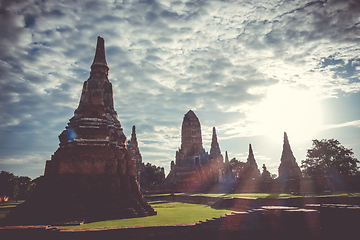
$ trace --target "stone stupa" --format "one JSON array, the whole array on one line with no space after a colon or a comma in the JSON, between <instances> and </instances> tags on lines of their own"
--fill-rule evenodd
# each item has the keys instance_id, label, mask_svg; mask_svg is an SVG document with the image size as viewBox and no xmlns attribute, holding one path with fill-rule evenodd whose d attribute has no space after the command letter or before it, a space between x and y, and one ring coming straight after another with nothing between
<instances>
[{"instance_id":1,"label":"stone stupa","mask_svg":"<svg viewBox=\"0 0 360 240\"><path fill-rule=\"evenodd\" d=\"M208 154L203 147L202 142L201 128L200 121L192 110L189 110L185 115L183 119L182 127L181 132L181 148L176 152L175 161L171 161L171 169L166 179L167 184L171 185L174 189L184 191L194 191L203 185L203 181L202 166L208 162Z\"/></svg>"},{"instance_id":2,"label":"stone stupa","mask_svg":"<svg viewBox=\"0 0 360 240\"><path fill-rule=\"evenodd\" d=\"M218 163L223 163L224 160L223 159L217 138L216 130L214 126L213 128L213 132L211 145L209 157L209 160Z\"/></svg>"},{"instance_id":3,"label":"stone stupa","mask_svg":"<svg viewBox=\"0 0 360 240\"><path fill-rule=\"evenodd\" d=\"M96 51L89 78L84 84L79 105L64 131L59 136L60 146L50 160L46 162L45 174L40 180L30 198L6 216L6 223L15 225L24 224L47 224L77 222L82 221L88 222L102 220L145 216L157 214L152 207L145 201L139 190L135 175L135 161L131 157L126 147L126 139L114 108L112 86L108 79L108 68L105 56L104 39L98 36Z\"/></svg>"},{"instance_id":4,"label":"stone stupa","mask_svg":"<svg viewBox=\"0 0 360 240\"><path fill-rule=\"evenodd\" d=\"M260 172L258 168L258 166L255 159L251 144L249 144L249 152L245 168L247 173L246 173L248 178L256 179L260 177Z\"/></svg>"},{"instance_id":5,"label":"stone stupa","mask_svg":"<svg viewBox=\"0 0 360 240\"><path fill-rule=\"evenodd\" d=\"M280 180L285 181L291 179L296 179L301 177L301 172L300 168L297 163L290 146L287 134L288 133L284 132L284 136L283 149L280 161L282 161L281 162L278 169L279 177Z\"/></svg>"}]
</instances>

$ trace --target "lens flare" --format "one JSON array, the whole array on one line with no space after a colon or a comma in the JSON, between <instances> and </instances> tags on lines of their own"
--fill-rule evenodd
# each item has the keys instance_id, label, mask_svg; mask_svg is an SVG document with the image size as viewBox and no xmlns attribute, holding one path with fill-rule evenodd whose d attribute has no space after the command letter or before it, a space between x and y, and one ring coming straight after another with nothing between
<instances>
[{"instance_id":1,"label":"lens flare","mask_svg":"<svg viewBox=\"0 0 360 240\"><path fill-rule=\"evenodd\" d=\"M73 141L75 140L77 135L76 134L74 129L67 129L66 134L68 141L72 142Z\"/></svg>"}]
</instances>

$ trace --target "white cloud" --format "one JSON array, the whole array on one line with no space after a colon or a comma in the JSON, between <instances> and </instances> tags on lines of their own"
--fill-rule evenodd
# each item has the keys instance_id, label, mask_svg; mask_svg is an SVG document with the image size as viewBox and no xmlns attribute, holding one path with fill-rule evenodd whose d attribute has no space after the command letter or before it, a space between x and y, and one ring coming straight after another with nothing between
<instances>
[{"instance_id":1,"label":"white cloud","mask_svg":"<svg viewBox=\"0 0 360 240\"><path fill-rule=\"evenodd\" d=\"M338 124L332 124L324 126L322 130L325 130L337 128L351 127L355 127L359 128L360 126L360 120L354 120L356 121L352 121Z\"/></svg>"},{"instance_id":2,"label":"white cloud","mask_svg":"<svg viewBox=\"0 0 360 240\"><path fill-rule=\"evenodd\" d=\"M80 97L82 84L88 77L98 35L105 38L108 64L110 68L109 77L113 85L115 106L125 131L135 124L138 130L140 141L156 141L143 150L143 160L149 159L163 165L174 157L173 151L179 146L179 135L183 115L190 109L194 109L202 124L204 136L208 136L213 126L224 133L223 139L254 136L262 134L255 121L248 118L257 105L266 99L269 89L281 83L302 91L315 90L320 98L333 97L340 91L354 93L359 92L359 50L357 46L359 31L359 5L354 1L157 1L47 1L43 2L29 1L3 1L0 6L0 50L2 54L0 61L0 132L9 133L5 126L12 125L12 134L0 151L9 157L14 156L13 148L8 148L12 144L26 145L23 131L34 132L36 137L33 144L37 150L43 148L44 154L57 147L56 142L49 151L50 145L42 146L45 137L36 130L41 125L44 132L52 133L55 140L71 117ZM25 148L31 156L33 150Z\"/></svg>"}]
</instances>

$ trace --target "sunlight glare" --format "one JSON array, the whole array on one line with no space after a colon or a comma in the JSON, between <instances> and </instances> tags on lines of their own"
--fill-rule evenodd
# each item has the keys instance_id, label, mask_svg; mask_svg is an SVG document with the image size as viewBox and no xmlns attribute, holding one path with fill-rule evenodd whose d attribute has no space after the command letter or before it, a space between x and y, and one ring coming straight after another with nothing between
<instances>
[{"instance_id":1,"label":"sunlight glare","mask_svg":"<svg viewBox=\"0 0 360 240\"><path fill-rule=\"evenodd\" d=\"M297 89L282 85L278 85L268 90L266 99L257 106L256 106L252 112L252 119L259 124L258 127L258 132L270 138L271 140L278 141L283 138L283 133L286 132L291 136L291 142L298 142L311 141L313 135L317 132L321 130L322 120L322 114L319 101L315 91L307 89Z\"/></svg>"}]
</instances>

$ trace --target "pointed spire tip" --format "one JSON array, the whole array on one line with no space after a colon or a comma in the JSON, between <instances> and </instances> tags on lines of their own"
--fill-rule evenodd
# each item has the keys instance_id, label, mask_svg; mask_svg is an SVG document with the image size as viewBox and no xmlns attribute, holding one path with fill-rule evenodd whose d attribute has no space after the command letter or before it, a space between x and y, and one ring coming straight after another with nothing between
<instances>
[{"instance_id":1,"label":"pointed spire tip","mask_svg":"<svg viewBox=\"0 0 360 240\"><path fill-rule=\"evenodd\" d=\"M103 38L99 36L98 35L96 49L94 59L92 64L91 69L94 70L94 67L104 67L106 68L105 71L108 71L109 69L107 65L105 54L105 43L104 38Z\"/></svg>"}]
</instances>

